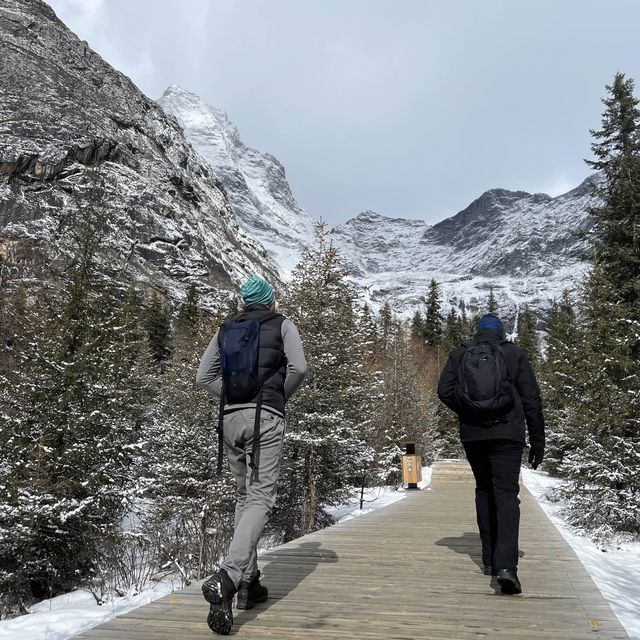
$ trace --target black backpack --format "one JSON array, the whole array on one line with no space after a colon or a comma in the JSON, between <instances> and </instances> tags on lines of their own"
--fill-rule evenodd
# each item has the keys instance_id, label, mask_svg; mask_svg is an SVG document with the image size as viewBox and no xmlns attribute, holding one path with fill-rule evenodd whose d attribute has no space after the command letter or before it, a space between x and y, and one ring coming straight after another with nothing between
<instances>
[{"instance_id":1,"label":"black backpack","mask_svg":"<svg viewBox=\"0 0 640 640\"><path fill-rule=\"evenodd\" d=\"M221 377L222 381L222 390L218 423L218 436L219 443L217 471L219 476L222 471L224 406L228 403L235 404L252 403L256 398L256 407L252 453L250 455L250 467L256 472L259 453L260 419L262 400L262 389L265 382L280 369L272 370L260 380L259 368L260 325L281 315L276 313L267 313L256 319L247 318L241 316L222 325L219 334Z\"/></svg>"},{"instance_id":2,"label":"black backpack","mask_svg":"<svg viewBox=\"0 0 640 640\"><path fill-rule=\"evenodd\" d=\"M457 402L468 412L481 421L491 424L500 421L505 418L514 405L515 401L515 390L510 377L506 360L501 346L490 342L480 342L468 345L460 358L456 391Z\"/></svg>"}]
</instances>

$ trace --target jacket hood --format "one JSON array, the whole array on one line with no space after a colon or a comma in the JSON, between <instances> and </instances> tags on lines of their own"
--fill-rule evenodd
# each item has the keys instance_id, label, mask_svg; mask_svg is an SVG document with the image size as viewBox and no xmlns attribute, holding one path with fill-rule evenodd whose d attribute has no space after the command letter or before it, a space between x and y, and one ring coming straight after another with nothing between
<instances>
[{"instance_id":1,"label":"jacket hood","mask_svg":"<svg viewBox=\"0 0 640 640\"><path fill-rule=\"evenodd\" d=\"M503 341L505 337L504 330L490 329L482 329L477 331L475 338L476 341Z\"/></svg>"}]
</instances>

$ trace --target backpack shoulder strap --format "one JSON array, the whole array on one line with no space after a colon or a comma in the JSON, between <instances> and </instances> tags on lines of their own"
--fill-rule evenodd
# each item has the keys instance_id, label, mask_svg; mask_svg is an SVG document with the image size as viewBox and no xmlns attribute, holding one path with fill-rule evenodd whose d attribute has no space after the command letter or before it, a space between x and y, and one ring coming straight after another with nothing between
<instances>
[{"instance_id":1,"label":"backpack shoulder strap","mask_svg":"<svg viewBox=\"0 0 640 640\"><path fill-rule=\"evenodd\" d=\"M509 364L509 360L503 347L506 345L512 345L513 343L507 340L504 340L497 345L497 350L500 354L503 360L506 369L508 382L513 384L515 379L510 368Z\"/></svg>"}]
</instances>

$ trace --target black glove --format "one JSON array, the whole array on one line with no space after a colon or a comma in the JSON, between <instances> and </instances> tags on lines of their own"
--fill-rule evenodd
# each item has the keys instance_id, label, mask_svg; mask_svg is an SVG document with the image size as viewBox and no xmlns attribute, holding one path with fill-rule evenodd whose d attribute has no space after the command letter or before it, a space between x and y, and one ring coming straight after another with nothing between
<instances>
[{"instance_id":1,"label":"black glove","mask_svg":"<svg viewBox=\"0 0 640 640\"><path fill-rule=\"evenodd\" d=\"M534 470L542 463L544 455L544 445L532 444L529 451L528 460L529 463Z\"/></svg>"}]
</instances>

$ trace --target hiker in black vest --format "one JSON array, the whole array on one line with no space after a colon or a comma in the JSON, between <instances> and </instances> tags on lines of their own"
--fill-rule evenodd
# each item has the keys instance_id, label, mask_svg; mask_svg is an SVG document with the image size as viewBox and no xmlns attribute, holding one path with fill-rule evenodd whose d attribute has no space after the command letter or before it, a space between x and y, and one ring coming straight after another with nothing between
<instances>
[{"instance_id":1,"label":"hiker in black vest","mask_svg":"<svg viewBox=\"0 0 640 640\"><path fill-rule=\"evenodd\" d=\"M256 548L276 499L276 490L283 442L285 404L303 382L307 368L299 333L292 321L275 311L275 296L273 288L262 278L253 276L239 290L245 306L241 316L225 324L218 330L204 353L197 374L197 384L221 399L219 433L237 484L237 496L234 533L227 556L220 568L202 586L204 598L210 603L209 626L215 633L229 635L233 624L232 599L237 592L237 608L248 609L268 598L267 588L260 584ZM220 449L218 464L221 472L222 457Z\"/></svg>"},{"instance_id":2,"label":"hiker in black vest","mask_svg":"<svg viewBox=\"0 0 640 640\"><path fill-rule=\"evenodd\" d=\"M498 317L488 314L479 321L475 339L470 345L457 347L450 354L438 384L438 395L442 402L458 414L461 440L476 481L476 503L477 519L482 545L482 556L485 575L496 575L503 593L516 594L522 590L517 574L520 507L518 482L525 440L525 422L528 430L530 444L529 461L534 469L542 462L545 442L544 423L539 388L528 358L524 351L512 343L504 341L504 328Z\"/></svg>"}]
</instances>

